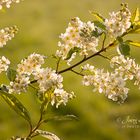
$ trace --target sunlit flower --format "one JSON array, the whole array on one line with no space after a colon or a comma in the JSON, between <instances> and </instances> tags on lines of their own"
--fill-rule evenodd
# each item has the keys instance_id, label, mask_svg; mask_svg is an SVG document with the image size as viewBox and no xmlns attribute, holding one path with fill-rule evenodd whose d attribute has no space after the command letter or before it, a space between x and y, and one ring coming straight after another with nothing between
<instances>
[{"instance_id":1,"label":"sunlit flower","mask_svg":"<svg viewBox=\"0 0 140 140\"><path fill-rule=\"evenodd\" d=\"M18 30L16 26L12 26L14 27L7 27L3 29L0 30L0 47L4 47L2 46L6 45L7 41L11 40L15 35L15 32L16 34Z\"/></svg>"},{"instance_id":2,"label":"sunlit flower","mask_svg":"<svg viewBox=\"0 0 140 140\"><path fill-rule=\"evenodd\" d=\"M135 60L128 57L122 56L124 55L118 55L120 56L116 56L111 59L110 64L112 68L115 68L115 70L117 73L125 78L125 80L130 79L128 80L133 80L133 79L135 80L134 84L139 86L140 89L140 65L136 64Z\"/></svg>"},{"instance_id":3,"label":"sunlit flower","mask_svg":"<svg viewBox=\"0 0 140 140\"><path fill-rule=\"evenodd\" d=\"M0 73L4 71L8 71L7 70L10 64L10 61L6 58L3 56L0 58Z\"/></svg>"},{"instance_id":4,"label":"sunlit flower","mask_svg":"<svg viewBox=\"0 0 140 140\"><path fill-rule=\"evenodd\" d=\"M105 22L104 23L108 32L111 36L116 38L117 37L122 35L131 25L131 20L130 22L131 16L131 14L128 8L127 4L122 4L122 9L119 11L115 13L115 12L110 13L110 17L109 19L105 19Z\"/></svg>"},{"instance_id":5,"label":"sunlit flower","mask_svg":"<svg viewBox=\"0 0 140 140\"><path fill-rule=\"evenodd\" d=\"M79 53L84 56L89 54L89 52L97 52L97 48L96 48L98 45L98 38L97 38L91 34L95 29L94 23L93 23L89 21L86 23L82 22L78 17L72 19L67 28L65 33L60 35L61 42L58 42L58 45L60 49L56 51L56 56L61 57L62 57L63 60L67 59L67 57L69 53L72 49L76 47L79 48ZM76 54L76 52L73 52L73 55L70 56L72 57L68 59L68 64L75 58Z\"/></svg>"},{"instance_id":6,"label":"sunlit flower","mask_svg":"<svg viewBox=\"0 0 140 140\"><path fill-rule=\"evenodd\" d=\"M39 85L40 92L44 92L43 93L48 91L49 90L53 88L61 88L64 86L62 85L63 77L60 75L56 74L55 70L53 70L50 68L43 68L39 69L35 72L33 73L35 81L36 79L37 81L37 82Z\"/></svg>"},{"instance_id":7,"label":"sunlit flower","mask_svg":"<svg viewBox=\"0 0 140 140\"><path fill-rule=\"evenodd\" d=\"M9 93L17 93L26 92L27 88L27 87L30 83L29 76L25 75L16 75L16 76L15 80L10 82L9 91Z\"/></svg>"},{"instance_id":8,"label":"sunlit flower","mask_svg":"<svg viewBox=\"0 0 140 140\"><path fill-rule=\"evenodd\" d=\"M44 65L44 60L46 57L42 55L34 53L30 55L27 57L28 58L22 60L20 64L18 64L17 72L20 74L26 74L30 75L35 71L40 68L43 63Z\"/></svg>"},{"instance_id":9,"label":"sunlit flower","mask_svg":"<svg viewBox=\"0 0 140 140\"><path fill-rule=\"evenodd\" d=\"M68 101L68 100L73 98L74 97L75 97L73 92L69 93L68 93L63 89L57 89L57 87L54 91L53 95L51 97L51 103L52 105L56 104L56 108L58 108L59 105L63 103L65 106L66 104Z\"/></svg>"},{"instance_id":10,"label":"sunlit flower","mask_svg":"<svg viewBox=\"0 0 140 140\"><path fill-rule=\"evenodd\" d=\"M94 87L93 91L98 91L100 93L104 93L108 98L113 100L114 101L123 102L127 97L128 92L128 88L125 87L126 83L122 76L121 77L118 73L114 72L110 73L108 72L104 72L104 70L102 69L97 69L92 66L88 64L89 65L87 65L83 67L84 69L82 70L90 70L91 73L84 76L83 79L83 85L87 86L91 86L90 85Z\"/></svg>"},{"instance_id":11,"label":"sunlit flower","mask_svg":"<svg viewBox=\"0 0 140 140\"><path fill-rule=\"evenodd\" d=\"M53 70L50 68L40 68L42 69L38 69L35 73L33 73L35 80L37 80L37 82L39 86L39 90L40 94L47 93L49 94L50 90L52 91L51 98L51 103L53 106L55 103L57 108L60 104L64 103L62 104L66 105L66 103L67 103L69 99L73 98L73 92L71 93L67 93L63 88L63 83L62 85L63 79L63 77L59 74L57 74L55 70Z\"/></svg>"},{"instance_id":12,"label":"sunlit flower","mask_svg":"<svg viewBox=\"0 0 140 140\"><path fill-rule=\"evenodd\" d=\"M18 3L22 0L1 0L0 3L0 9L4 8L3 7L4 4L7 8L10 8L11 4L14 3Z\"/></svg>"}]
</instances>

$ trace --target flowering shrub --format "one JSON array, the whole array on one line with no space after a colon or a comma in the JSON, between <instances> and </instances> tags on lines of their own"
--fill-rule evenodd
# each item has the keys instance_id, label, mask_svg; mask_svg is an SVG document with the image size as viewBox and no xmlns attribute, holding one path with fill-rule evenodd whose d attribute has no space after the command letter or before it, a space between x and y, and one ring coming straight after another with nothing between
<instances>
[{"instance_id":1,"label":"flowering shrub","mask_svg":"<svg viewBox=\"0 0 140 140\"><path fill-rule=\"evenodd\" d=\"M117 102L122 103L125 101L128 95L129 89L127 86L127 80L133 80L135 86L136 84L140 90L140 65L136 64L135 59L130 58L130 46L135 46L140 47L140 43L129 40L124 40L124 36L135 33L140 33L140 13L138 7L132 15L127 4L121 4L121 9L117 12L113 12L109 14L111 18L106 19L99 14L94 12L90 13L98 19L94 21L82 22L78 17L72 18L65 32L60 35L60 40L58 43L58 49L53 57L57 60L56 67L55 69L43 66L47 57L43 55L35 53L30 54L29 56L21 60L21 62L17 65L17 69L15 70L10 67L10 61L4 56L0 57L0 73L5 72L7 77L9 80L9 85L2 84L0 88L0 95L10 106L14 111L25 119L29 123L30 129L29 133L26 137L15 136L10 139L13 140L30 140L37 136L41 136L48 139L53 140L60 140L57 136L50 132L39 130L40 125L47 122L51 120L56 120L60 118L55 116L55 117L47 119L43 116L47 113L46 112L48 105L51 105L59 108L61 104L66 105L69 100L75 97L74 91L68 92L64 89L63 82L63 78L62 73L70 71L78 75L82 76L82 84L85 86L93 86L93 92L97 91L104 94L110 99ZM22 94L23 92L27 92L29 87L31 87L37 91L36 94L40 102L40 119L34 127L33 125L28 110L24 106L15 96L15 94ZM96 68L92 65L88 64L81 66L82 63L96 56L100 56L107 60L109 60L112 71L110 72L107 70ZM16 26L8 27L0 30L0 48L6 45L7 41L11 40L14 37L18 30ZM0 0L0 9L4 4L8 9L12 3L17 3L21 0ZM101 54L107 52L109 48L115 48L118 55L110 58L105 55ZM76 119L75 115L67 115L65 116L60 116L62 120ZM60 70L60 65L61 61L65 61L67 65L67 68ZM77 62L73 64L73 59L80 56L82 59ZM74 70L75 67L79 67L79 71ZM105 42L108 38L109 43Z\"/></svg>"}]
</instances>

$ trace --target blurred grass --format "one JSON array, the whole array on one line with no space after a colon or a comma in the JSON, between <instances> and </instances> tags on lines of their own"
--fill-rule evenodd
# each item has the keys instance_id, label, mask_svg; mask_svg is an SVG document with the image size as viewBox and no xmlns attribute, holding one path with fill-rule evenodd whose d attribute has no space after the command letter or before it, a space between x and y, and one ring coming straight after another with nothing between
<instances>
[{"instance_id":1,"label":"blurred grass","mask_svg":"<svg viewBox=\"0 0 140 140\"><path fill-rule=\"evenodd\" d=\"M121 0L105 0L107 1L99 0L63 0L59 1L55 0L25 0L25 1L11 7L4 12L0 12L1 23L0 26L2 28L8 26L17 25L19 28L19 32L14 39L8 42L7 46L0 49L0 55L4 55L10 59L12 63L11 65L14 69L21 59L33 52L44 54L49 56L55 52L57 48L58 37L61 32L65 32L65 30L70 19L76 16L80 17L83 20L87 21L93 18L87 11L92 10L99 12L106 17L108 17L108 12L119 9L120 7ZM77 97L74 100L70 101L66 107L62 106L58 109L53 108L49 109L48 113L61 114L76 114L79 118L79 122L49 123L41 127L56 134L63 140L133 140L139 140L140 136L139 132L140 128L121 128L121 125L117 121L118 118L124 119L128 116L139 119L140 121L140 97L139 90L134 86L130 82L129 84L131 88L128 98L124 104L120 105L109 100L101 94L96 93L92 93L92 88L88 87L83 87L81 84L81 78L69 72L64 74L63 73L65 89L69 91L73 90L76 94ZM14 113L5 102L1 98L0 107L0 140L5 140L9 138L13 135L20 135L28 133L28 127L25 121ZM30 110L33 121L35 123L39 116L39 107L32 90L30 90L28 94L16 95L24 104ZM97 67L108 68L108 62L99 57L97 57L89 62ZM133 12L136 7L140 7L140 0L127 0L129 7ZM140 64L140 54L139 56L140 49L136 48L132 49L131 56L136 57L136 61ZM50 66L55 67L54 62L56 62L48 57L47 65ZM0 83L4 82L8 83L7 79L2 74L0 77L1 78ZM140 37L138 34L137 37L131 36L135 41L140 41ZM112 56L112 50L107 54ZM37 138L34 140L43 140L43 138Z\"/></svg>"}]
</instances>

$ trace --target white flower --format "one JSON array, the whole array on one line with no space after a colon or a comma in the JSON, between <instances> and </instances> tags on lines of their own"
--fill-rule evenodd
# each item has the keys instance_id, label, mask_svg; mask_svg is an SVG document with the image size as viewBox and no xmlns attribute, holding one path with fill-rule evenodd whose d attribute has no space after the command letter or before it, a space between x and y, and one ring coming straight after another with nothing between
<instances>
[{"instance_id":1,"label":"white flower","mask_svg":"<svg viewBox=\"0 0 140 140\"><path fill-rule=\"evenodd\" d=\"M51 103L52 105L56 104L56 108L58 108L59 105L63 103L65 106L66 104L68 101L68 100L73 98L74 97L74 93L73 92L69 93L68 93L63 89L57 89L57 87L54 91L54 93L51 98Z\"/></svg>"},{"instance_id":2,"label":"white flower","mask_svg":"<svg viewBox=\"0 0 140 140\"><path fill-rule=\"evenodd\" d=\"M126 83L122 76L118 75L118 73L114 72L111 73L107 72L105 73L103 69L95 69L94 66L92 66L88 64L89 65L83 66L84 70L90 70L91 74L89 76L89 74L84 76L83 79L83 85L88 86L92 85L94 88L93 92L94 91L98 90L100 94L101 93L104 93L108 98L113 100L114 101L122 102L127 98L128 88L125 87Z\"/></svg>"},{"instance_id":3,"label":"white flower","mask_svg":"<svg viewBox=\"0 0 140 140\"><path fill-rule=\"evenodd\" d=\"M26 74L30 75L35 71L38 69L40 69L41 65L45 63L44 62L45 56L38 54L34 53L30 55L27 57L28 58L22 60L20 64L18 64L17 72L20 74Z\"/></svg>"},{"instance_id":4,"label":"white flower","mask_svg":"<svg viewBox=\"0 0 140 140\"><path fill-rule=\"evenodd\" d=\"M7 41L11 40L14 36L15 34L18 30L16 26L12 26L14 27L7 27L3 29L0 30L0 47L4 47L2 46L6 45Z\"/></svg>"},{"instance_id":5,"label":"white flower","mask_svg":"<svg viewBox=\"0 0 140 140\"><path fill-rule=\"evenodd\" d=\"M118 55L120 56L116 56L111 59L110 63L112 68L115 68L116 73L117 73L122 76L123 76L125 80L130 79L128 80L133 80L133 79L135 80L134 84L139 86L140 89L140 65L136 64L135 60L128 57L124 57L123 55Z\"/></svg>"},{"instance_id":6,"label":"white flower","mask_svg":"<svg viewBox=\"0 0 140 140\"><path fill-rule=\"evenodd\" d=\"M50 93L51 90L51 95L50 95L51 99L50 98L51 102L52 105L56 104L56 108L57 107L61 104L63 103L65 106L66 104L67 103L69 99L73 98L74 94L73 92L71 93L67 93L63 88L63 83L62 85L63 79L63 77L59 74L57 74L55 70L53 70L50 68L42 68L40 69L34 73L33 74L36 81L37 79L37 82L39 86L39 90L40 94L50 94Z\"/></svg>"},{"instance_id":7,"label":"white flower","mask_svg":"<svg viewBox=\"0 0 140 140\"><path fill-rule=\"evenodd\" d=\"M52 68L43 68L39 69L35 72L33 73L35 81L36 79L37 81L37 82L39 85L40 92L43 92L44 93L53 88L61 88L63 87L62 80L63 82L63 77L61 75L57 74L56 75L56 71L51 69Z\"/></svg>"},{"instance_id":8,"label":"white flower","mask_svg":"<svg viewBox=\"0 0 140 140\"><path fill-rule=\"evenodd\" d=\"M8 71L7 70L10 64L10 61L6 58L3 56L0 58L0 73L4 71Z\"/></svg>"},{"instance_id":9,"label":"white flower","mask_svg":"<svg viewBox=\"0 0 140 140\"><path fill-rule=\"evenodd\" d=\"M27 88L30 83L29 76L25 75L16 75L16 76L15 80L10 82L9 91L9 93L17 93L26 92Z\"/></svg>"},{"instance_id":10,"label":"white flower","mask_svg":"<svg viewBox=\"0 0 140 140\"><path fill-rule=\"evenodd\" d=\"M18 3L22 0L1 0L0 3L0 8L1 10L4 4L7 8L10 8L11 4L14 3Z\"/></svg>"},{"instance_id":11,"label":"white flower","mask_svg":"<svg viewBox=\"0 0 140 140\"><path fill-rule=\"evenodd\" d=\"M61 57L62 57L63 60L67 59L68 54L72 48L73 49L75 47L79 48L80 55L88 55L90 51L91 52L97 52L98 41L99 39L93 36L92 33L95 29L94 23L93 23L89 21L86 23L82 22L78 17L72 19L67 28L65 33L60 35L61 42L58 42L59 51L58 49L56 52L56 56ZM75 58L76 54L76 52L74 52L74 54L67 60L69 65L69 63L73 60L71 59Z\"/></svg>"},{"instance_id":12,"label":"white flower","mask_svg":"<svg viewBox=\"0 0 140 140\"><path fill-rule=\"evenodd\" d=\"M126 33L126 31L131 25L131 20L130 22L131 16L131 14L129 10L127 5L126 4L122 4L122 9L119 11L115 13L115 12L110 13L110 19L105 19L105 22L104 23L107 29L107 30L111 36L117 38L115 37L121 36L125 31Z\"/></svg>"}]
</instances>

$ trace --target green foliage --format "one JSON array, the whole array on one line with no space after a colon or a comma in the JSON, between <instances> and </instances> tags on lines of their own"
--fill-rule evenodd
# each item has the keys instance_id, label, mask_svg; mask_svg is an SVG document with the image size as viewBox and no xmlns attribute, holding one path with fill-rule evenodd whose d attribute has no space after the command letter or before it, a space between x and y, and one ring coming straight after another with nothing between
<instances>
[{"instance_id":1,"label":"green foliage","mask_svg":"<svg viewBox=\"0 0 140 140\"><path fill-rule=\"evenodd\" d=\"M140 19L140 13L139 8L136 8L136 9L132 16L131 21L133 23L138 22Z\"/></svg>"},{"instance_id":2,"label":"green foliage","mask_svg":"<svg viewBox=\"0 0 140 140\"><path fill-rule=\"evenodd\" d=\"M64 60L66 60L70 59L73 53L78 52L81 50L77 47L73 47L75 48L71 48L67 55L66 59Z\"/></svg>"},{"instance_id":3,"label":"green foliage","mask_svg":"<svg viewBox=\"0 0 140 140\"><path fill-rule=\"evenodd\" d=\"M102 15L101 15L98 13L91 11L90 12L98 21L102 22L106 21L105 20Z\"/></svg>"},{"instance_id":4,"label":"green foliage","mask_svg":"<svg viewBox=\"0 0 140 140\"><path fill-rule=\"evenodd\" d=\"M103 31L107 30L106 29L106 27L102 22L98 21L94 21L94 25L101 29Z\"/></svg>"},{"instance_id":5,"label":"green foliage","mask_svg":"<svg viewBox=\"0 0 140 140\"><path fill-rule=\"evenodd\" d=\"M57 116L51 117L43 121L46 123L52 121L69 121L78 120L78 118L74 115L66 115L62 116Z\"/></svg>"},{"instance_id":6,"label":"green foliage","mask_svg":"<svg viewBox=\"0 0 140 140\"><path fill-rule=\"evenodd\" d=\"M1 96L7 103L17 114L21 116L31 124L31 121L28 110L27 110L21 102L12 94L11 94L1 91L1 95L0 93Z\"/></svg>"},{"instance_id":7,"label":"green foliage","mask_svg":"<svg viewBox=\"0 0 140 140\"><path fill-rule=\"evenodd\" d=\"M121 54L126 56L130 55L130 47L127 41L125 42L124 42L122 37L117 37L117 39L119 43L119 50Z\"/></svg>"},{"instance_id":8,"label":"green foliage","mask_svg":"<svg viewBox=\"0 0 140 140\"><path fill-rule=\"evenodd\" d=\"M50 140L60 140L56 135L50 132L41 130L36 130L36 134L41 136Z\"/></svg>"},{"instance_id":9,"label":"green foliage","mask_svg":"<svg viewBox=\"0 0 140 140\"><path fill-rule=\"evenodd\" d=\"M134 45L132 46L140 47L140 42L134 42L130 40L127 40L129 41L125 41L130 45Z\"/></svg>"},{"instance_id":10,"label":"green foliage","mask_svg":"<svg viewBox=\"0 0 140 140\"><path fill-rule=\"evenodd\" d=\"M119 45L119 49L121 53L122 54L126 56L130 55L130 46L126 43L122 43L120 44Z\"/></svg>"},{"instance_id":11,"label":"green foliage","mask_svg":"<svg viewBox=\"0 0 140 140\"><path fill-rule=\"evenodd\" d=\"M7 76L10 81L14 81L16 77L16 73L18 73L16 71L10 68L8 68L7 72Z\"/></svg>"}]
</instances>

